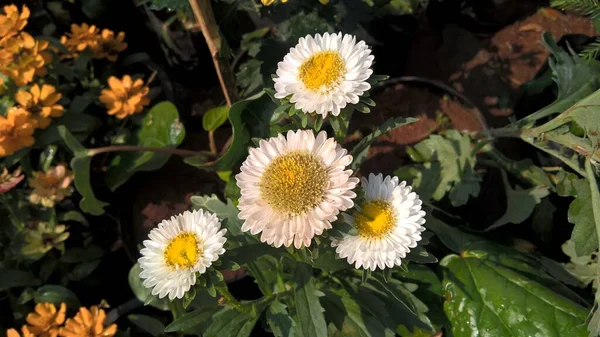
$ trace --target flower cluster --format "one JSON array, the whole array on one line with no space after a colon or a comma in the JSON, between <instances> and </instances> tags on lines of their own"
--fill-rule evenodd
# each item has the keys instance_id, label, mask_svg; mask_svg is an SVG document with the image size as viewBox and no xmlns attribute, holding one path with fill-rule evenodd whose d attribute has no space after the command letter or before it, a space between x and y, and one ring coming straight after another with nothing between
<instances>
[{"instance_id":1,"label":"flower cluster","mask_svg":"<svg viewBox=\"0 0 600 337\"><path fill-rule=\"evenodd\" d=\"M51 303L38 303L35 307L34 312L28 314L26 318L26 324L21 327L22 337L111 337L115 335L117 331L116 323L105 327L106 314L104 310L96 306L89 308L81 307L76 315L72 318L66 319L66 303L61 303L58 309ZM19 333L14 329L7 330L7 337L20 337Z\"/></svg>"},{"instance_id":2,"label":"flower cluster","mask_svg":"<svg viewBox=\"0 0 600 337\"><path fill-rule=\"evenodd\" d=\"M89 25L83 22L82 25L72 24L70 32L62 36L60 40L62 45L68 50L68 54L61 56L64 58L72 58L76 57L82 52L86 50L90 50L94 58L99 59L106 59L112 62L116 61L120 52L124 51L127 47L127 43L124 42L125 36L125 32L119 32L116 36L113 31L106 29L101 30L94 25Z\"/></svg>"},{"instance_id":3,"label":"flower cluster","mask_svg":"<svg viewBox=\"0 0 600 337\"><path fill-rule=\"evenodd\" d=\"M249 154L235 178L241 193L238 204L238 218L243 221L241 230L260 237L261 241L275 247L293 247L300 249L311 246L316 236L323 235L327 230L335 229L337 234L329 236L331 245L339 257L358 268L372 270L390 268L401 265L402 261L421 238L425 222L422 202L412 188L396 177L371 174L360 181L349 167L354 157L324 131L314 134L312 130L291 131L259 142L258 147L249 149ZM275 80L276 98L287 100L305 113L314 113L326 117L330 114L336 117L347 105L358 103L361 96L371 88L368 80L372 73L373 56L364 42L357 42L354 37L339 33L303 37L279 65ZM195 284L197 272L201 274L224 252L225 229L220 229L220 221L214 214L201 211L187 212L162 222L150 232L139 259L143 284L159 297L180 298ZM335 228L339 220L348 225L354 230ZM357 201L356 189L360 182L361 198Z\"/></svg>"},{"instance_id":4,"label":"flower cluster","mask_svg":"<svg viewBox=\"0 0 600 337\"><path fill-rule=\"evenodd\" d=\"M54 206L55 202L60 201L72 194L71 182L72 183L75 175L67 168L66 164L61 163L45 172L34 172L32 178L28 181L33 190L29 197L29 201L34 204L40 204L45 207L50 208Z\"/></svg>"}]
</instances>

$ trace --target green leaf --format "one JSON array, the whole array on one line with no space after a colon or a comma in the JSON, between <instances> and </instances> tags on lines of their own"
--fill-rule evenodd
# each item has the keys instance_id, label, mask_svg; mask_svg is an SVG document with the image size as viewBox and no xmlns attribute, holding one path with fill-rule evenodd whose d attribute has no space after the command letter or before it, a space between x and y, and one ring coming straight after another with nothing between
<instances>
[{"instance_id":1,"label":"green leaf","mask_svg":"<svg viewBox=\"0 0 600 337\"><path fill-rule=\"evenodd\" d=\"M90 134L102 124L99 118L86 114L72 114L68 115L66 113L62 117L55 119L51 125L46 129L36 132L35 136L36 140L34 146L36 148L43 148L49 145L59 142L64 137L59 133L59 128L62 127L66 128L77 140L82 141L86 139Z\"/></svg>"},{"instance_id":2,"label":"green leaf","mask_svg":"<svg viewBox=\"0 0 600 337\"><path fill-rule=\"evenodd\" d=\"M80 223L86 226L90 226L86 218L80 212L76 211L69 211L62 213L58 214L58 221L63 222L68 221L72 221Z\"/></svg>"},{"instance_id":3,"label":"green leaf","mask_svg":"<svg viewBox=\"0 0 600 337\"><path fill-rule=\"evenodd\" d=\"M512 269L510 264L501 264L489 258L487 253L479 251L465 251L460 255L449 255L440 262L444 269L444 278L443 283L446 301L444 305L444 309L451 323L453 335L457 337L468 336L563 336L567 337L586 336L585 321L587 314L585 308L563 297L528 277Z\"/></svg>"},{"instance_id":4,"label":"green leaf","mask_svg":"<svg viewBox=\"0 0 600 337\"><path fill-rule=\"evenodd\" d=\"M396 336L393 332L382 325L379 320L370 314L363 312L364 308L359 305L346 291L327 291L323 300L325 311L329 321L335 325L337 331L331 333L327 336L336 337L352 336L359 337L367 337Z\"/></svg>"},{"instance_id":5,"label":"green leaf","mask_svg":"<svg viewBox=\"0 0 600 337\"><path fill-rule=\"evenodd\" d=\"M568 212L568 222L575 224L571 236L571 240L573 241L577 255L582 256L589 255L598 249L598 238L596 234L596 230L592 205L591 191L589 183L584 179L579 179L572 184L575 191L575 199L570 204Z\"/></svg>"},{"instance_id":6,"label":"green leaf","mask_svg":"<svg viewBox=\"0 0 600 337\"><path fill-rule=\"evenodd\" d=\"M545 186L536 186L530 189L524 190L518 186L514 190L510 185L504 171L502 171L507 199L507 208L505 214L499 219L495 221L493 225L485 230L492 230L508 223L518 224L521 223L531 216L537 204L539 204L543 198L549 194L549 189Z\"/></svg>"},{"instance_id":7,"label":"green leaf","mask_svg":"<svg viewBox=\"0 0 600 337\"><path fill-rule=\"evenodd\" d=\"M229 110L227 106L219 106L207 111L204 115L202 121L204 130L209 131L214 131L224 124L228 118Z\"/></svg>"},{"instance_id":8,"label":"green leaf","mask_svg":"<svg viewBox=\"0 0 600 337\"><path fill-rule=\"evenodd\" d=\"M97 267L100 264L101 260L92 260L77 264L73 270L68 274L69 280L80 281L84 279L92 273Z\"/></svg>"},{"instance_id":9,"label":"green leaf","mask_svg":"<svg viewBox=\"0 0 600 337\"><path fill-rule=\"evenodd\" d=\"M102 215L104 212L104 207L108 206L108 204L97 199L96 198L91 187L90 180L90 168L91 158L88 154L88 150L81 145L66 128L66 127L62 125L58 127L58 133L63 140L66 146L70 149L74 156L70 163L71 168L75 176L74 183L76 189L83 197L79 204L82 211L94 215Z\"/></svg>"},{"instance_id":10,"label":"green leaf","mask_svg":"<svg viewBox=\"0 0 600 337\"><path fill-rule=\"evenodd\" d=\"M259 60L255 59L251 59L241 64L240 64L238 72L236 74L236 82L240 87L245 89L248 93L252 93L255 90L263 86L263 77L261 73L261 69L263 62Z\"/></svg>"},{"instance_id":11,"label":"green leaf","mask_svg":"<svg viewBox=\"0 0 600 337\"><path fill-rule=\"evenodd\" d=\"M55 305L59 305L64 302L69 310L77 310L81 305L76 295L70 290L64 287L57 285L45 285L39 288L38 288L35 294L34 299L36 303L42 303L47 302L52 303Z\"/></svg>"},{"instance_id":12,"label":"green leaf","mask_svg":"<svg viewBox=\"0 0 600 337\"><path fill-rule=\"evenodd\" d=\"M174 148L181 144L185 136L185 129L179 118L179 114L175 105L168 101L164 101L154 105L143 119L142 126L138 132L134 145L165 148ZM170 156L168 153L141 152L125 152L117 154L113 159L109 167L106 177L106 181L109 188L113 191L124 183L137 172L142 171L150 171L157 170L165 164Z\"/></svg>"},{"instance_id":13,"label":"green leaf","mask_svg":"<svg viewBox=\"0 0 600 337\"><path fill-rule=\"evenodd\" d=\"M163 330L166 332L170 332L189 331L194 329L206 323L211 317L216 309L217 308L213 306L209 306L192 311L184 314L180 317L176 319Z\"/></svg>"},{"instance_id":14,"label":"green leaf","mask_svg":"<svg viewBox=\"0 0 600 337\"><path fill-rule=\"evenodd\" d=\"M236 309L227 306L223 309L213 315L213 322L206 330L203 337L220 337L224 336L239 337L248 337L266 306L251 305L251 308L245 308L244 312L241 312Z\"/></svg>"},{"instance_id":15,"label":"green leaf","mask_svg":"<svg viewBox=\"0 0 600 337\"><path fill-rule=\"evenodd\" d=\"M294 336L295 328L293 319L290 316L285 305L279 301L277 300L272 302L267 311L266 316L267 323L275 337L283 337Z\"/></svg>"},{"instance_id":16,"label":"green leaf","mask_svg":"<svg viewBox=\"0 0 600 337\"><path fill-rule=\"evenodd\" d=\"M235 261L237 264L242 265L249 263L257 259L262 256L267 255L277 256L278 255L287 253L287 250L280 248L276 248L266 244L262 243L258 243L254 244L249 244L240 246L232 249L228 249L225 253L221 258L224 263L228 261Z\"/></svg>"},{"instance_id":17,"label":"green leaf","mask_svg":"<svg viewBox=\"0 0 600 337\"><path fill-rule=\"evenodd\" d=\"M327 326L323 313L324 309L319 301L319 298L312 274L312 266L302 263L298 263L294 276L294 278L297 284L294 288L294 298L296 305L296 311L298 320L297 325L299 332L301 332L303 337L319 337L327 335Z\"/></svg>"},{"instance_id":18,"label":"green leaf","mask_svg":"<svg viewBox=\"0 0 600 337\"><path fill-rule=\"evenodd\" d=\"M206 162L206 158L202 156L196 156L185 158L185 162L190 165L209 170L223 171L230 170L234 167L236 167L247 157L248 147L252 145L251 139L254 137L263 138L269 137L269 122L276 107L275 104L264 91L247 99L234 103L229 110L229 120L232 127L233 137L231 145L225 154L216 160L211 162Z\"/></svg>"},{"instance_id":19,"label":"green leaf","mask_svg":"<svg viewBox=\"0 0 600 337\"><path fill-rule=\"evenodd\" d=\"M370 134L365 137L352 149L351 154L353 157L353 161L350 167L354 172L359 169L361 165L367 157L369 149L372 143L376 141L378 137L399 127L406 125L411 124L418 120L414 118L396 117L398 118L391 118L386 121L378 128Z\"/></svg>"},{"instance_id":20,"label":"green leaf","mask_svg":"<svg viewBox=\"0 0 600 337\"><path fill-rule=\"evenodd\" d=\"M18 287L36 286L40 284L40 280L35 277L31 272L29 272L13 269L0 268L0 292L13 288Z\"/></svg>"},{"instance_id":21,"label":"green leaf","mask_svg":"<svg viewBox=\"0 0 600 337\"><path fill-rule=\"evenodd\" d=\"M165 328L164 324L155 318L145 315L137 314L127 315L128 320L133 324L143 331L149 334L154 337L158 337L164 334Z\"/></svg>"},{"instance_id":22,"label":"green leaf","mask_svg":"<svg viewBox=\"0 0 600 337\"><path fill-rule=\"evenodd\" d=\"M450 200L453 206L460 206L465 204L468 200L470 196L476 197L479 192L479 185L481 181L481 177L475 173L474 168L476 161L475 155L471 150L471 144L469 136L462 134L456 130L449 130L443 135L433 135L417 144L414 148L420 157L427 162L423 165L432 175L429 179L436 182L436 187L432 195L433 199L438 200L442 199L447 192L450 192ZM425 179L424 175L421 182Z\"/></svg>"},{"instance_id":23,"label":"green leaf","mask_svg":"<svg viewBox=\"0 0 600 337\"><path fill-rule=\"evenodd\" d=\"M167 311L169 310L168 300L165 298L161 299L151 294L151 289L147 288L142 284L142 280L139 275L142 270L137 262L130 270L128 278L129 285L136 297L141 301L147 304L160 310Z\"/></svg>"}]
</instances>

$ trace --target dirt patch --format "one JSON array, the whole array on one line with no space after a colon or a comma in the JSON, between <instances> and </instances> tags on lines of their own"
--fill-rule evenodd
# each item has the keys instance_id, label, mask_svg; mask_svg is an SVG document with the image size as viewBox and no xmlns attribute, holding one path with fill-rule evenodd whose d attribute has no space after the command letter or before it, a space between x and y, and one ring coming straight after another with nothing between
<instances>
[{"instance_id":1,"label":"dirt patch","mask_svg":"<svg viewBox=\"0 0 600 337\"><path fill-rule=\"evenodd\" d=\"M542 32L549 32L557 41L567 34L581 34L593 37L596 33L590 20L584 17L568 14L549 8L542 8L532 15L501 30L491 38L489 50L494 53L499 61L497 71L511 88L515 90L535 76L547 59L549 53L540 42Z\"/></svg>"},{"instance_id":2,"label":"dirt patch","mask_svg":"<svg viewBox=\"0 0 600 337\"><path fill-rule=\"evenodd\" d=\"M398 128L381 136L370 148L367 161L362 165L359 173L376 172L390 174L404 163L406 159L406 146L415 144L426 138L432 133L451 126L460 130L476 131L484 129L476 116L476 111L463 106L460 102L447 96L438 94L424 87L419 87L400 84L396 84L374 94L373 98L377 105L373 108L371 113L358 116L353 120L353 125L361 127L354 127L366 134L390 118L402 116L418 118L417 122Z\"/></svg>"}]
</instances>

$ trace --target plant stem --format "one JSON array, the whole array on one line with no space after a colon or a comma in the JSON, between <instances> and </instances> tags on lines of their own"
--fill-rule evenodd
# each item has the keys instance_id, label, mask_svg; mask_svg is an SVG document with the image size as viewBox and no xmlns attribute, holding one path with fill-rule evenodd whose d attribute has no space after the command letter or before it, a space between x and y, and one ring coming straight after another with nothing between
<instances>
[{"instance_id":1,"label":"plant stem","mask_svg":"<svg viewBox=\"0 0 600 337\"><path fill-rule=\"evenodd\" d=\"M242 311L242 307L240 302L230 293L226 285L221 285L223 286L218 286L217 289L221 295L225 298L228 304L234 307L237 311Z\"/></svg>"},{"instance_id":2,"label":"plant stem","mask_svg":"<svg viewBox=\"0 0 600 337\"><path fill-rule=\"evenodd\" d=\"M186 157L202 154L202 152L195 151L183 149L171 148L145 147L147 146L121 145L114 145L110 146L90 149L88 151L88 155L92 156L103 153L112 152L128 152L133 151L150 152L179 155L179 156Z\"/></svg>"},{"instance_id":3,"label":"plant stem","mask_svg":"<svg viewBox=\"0 0 600 337\"><path fill-rule=\"evenodd\" d=\"M198 25L199 25L210 51L220 84L228 107L231 107L232 103L237 97L237 91L233 73L228 60L226 57L219 57L219 51L221 47L221 38L214 14L209 0L189 0L193 12Z\"/></svg>"},{"instance_id":4,"label":"plant stem","mask_svg":"<svg viewBox=\"0 0 600 337\"><path fill-rule=\"evenodd\" d=\"M208 134L210 151L213 155L217 155L217 150L214 138L214 131L209 131Z\"/></svg>"},{"instance_id":5,"label":"plant stem","mask_svg":"<svg viewBox=\"0 0 600 337\"><path fill-rule=\"evenodd\" d=\"M0 194L1 198L2 201L8 210L11 216L12 220L13 223L17 230L21 230L25 227L24 223L18 214L15 210L14 207L7 197L6 194Z\"/></svg>"}]
</instances>

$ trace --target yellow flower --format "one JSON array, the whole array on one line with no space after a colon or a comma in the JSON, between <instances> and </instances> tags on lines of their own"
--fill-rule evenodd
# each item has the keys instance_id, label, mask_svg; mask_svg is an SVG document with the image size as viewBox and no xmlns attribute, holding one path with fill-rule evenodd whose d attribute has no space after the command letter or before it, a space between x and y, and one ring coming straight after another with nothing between
<instances>
[{"instance_id":1,"label":"yellow flower","mask_svg":"<svg viewBox=\"0 0 600 337\"><path fill-rule=\"evenodd\" d=\"M21 171L20 167L11 173L5 167L0 177L0 194L5 193L13 188L24 179L24 175L20 173Z\"/></svg>"},{"instance_id":2,"label":"yellow flower","mask_svg":"<svg viewBox=\"0 0 600 337\"><path fill-rule=\"evenodd\" d=\"M275 2L275 0L261 0L261 3L265 6L269 6ZM286 1L288 0L284 0ZM283 0L282 2L284 2Z\"/></svg>"},{"instance_id":3,"label":"yellow flower","mask_svg":"<svg viewBox=\"0 0 600 337\"><path fill-rule=\"evenodd\" d=\"M58 311L52 303L38 303L35 307L35 312L29 313L26 318L26 320L29 325L28 327L31 332L39 337L57 337L59 331L59 327L64 323L66 316L66 304L62 302Z\"/></svg>"},{"instance_id":4,"label":"yellow flower","mask_svg":"<svg viewBox=\"0 0 600 337\"><path fill-rule=\"evenodd\" d=\"M117 324L112 324L104 328L104 324L106 317L104 310L100 309L96 306L92 306L89 311L86 307L82 307L73 319L67 319L64 327L60 329L59 335L62 337L113 337L117 331Z\"/></svg>"},{"instance_id":5,"label":"yellow flower","mask_svg":"<svg viewBox=\"0 0 600 337\"><path fill-rule=\"evenodd\" d=\"M26 325L25 324L22 328L22 337L37 337L29 331ZM21 337L18 332L14 329L11 329L7 330L7 337Z\"/></svg>"},{"instance_id":6,"label":"yellow flower","mask_svg":"<svg viewBox=\"0 0 600 337\"><path fill-rule=\"evenodd\" d=\"M33 134L35 130L34 124L31 121L29 113L25 110L13 107L8 112L7 117L0 116L0 157L8 156L21 149L33 145L34 141Z\"/></svg>"},{"instance_id":7,"label":"yellow flower","mask_svg":"<svg viewBox=\"0 0 600 337\"><path fill-rule=\"evenodd\" d=\"M115 36L113 31L107 29L103 29L100 35L98 35L97 42L92 48L95 58L100 59L105 58L112 62L115 62L118 56L118 53L123 51L127 48L127 44L128 43L124 42L125 34L124 32L119 32L115 38Z\"/></svg>"},{"instance_id":8,"label":"yellow flower","mask_svg":"<svg viewBox=\"0 0 600 337\"><path fill-rule=\"evenodd\" d=\"M47 72L44 66L51 61L51 55L45 51L48 46L48 41L39 40L35 40L32 36L22 31L19 35L8 39L0 50L0 70L12 79L17 86L23 86L32 81L34 75L43 76Z\"/></svg>"},{"instance_id":9,"label":"yellow flower","mask_svg":"<svg viewBox=\"0 0 600 337\"><path fill-rule=\"evenodd\" d=\"M71 53L66 57L76 57L78 53L84 51L86 48L91 47L93 48L98 42L98 28L94 25L89 25L85 23L80 24L82 25L72 24L71 27L71 32L66 34L61 37L61 42L67 49Z\"/></svg>"},{"instance_id":10,"label":"yellow flower","mask_svg":"<svg viewBox=\"0 0 600 337\"><path fill-rule=\"evenodd\" d=\"M105 104L109 115L116 115L117 118L122 119L128 116L142 111L144 106L149 104L150 100L146 97L149 91L148 87L144 85L143 81L140 79L133 81L129 75L126 75L120 80L112 75L108 80L109 89L103 89L99 98L101 102Z\"/></svg>"},{"instance_id":11,"label":"yellow flower","mask_svg":"<svg viewBox=\"0 0 600 337\"><path fill-rule=\"evenodd\" d=\"M23 5L20 14L17 6L13 4L14 5L8 5L3 7L5 15L0 15L0 43L13 36L19 33L26 25L28 19L30 15L30 11L26 5Z\"/></svg>"},{"instance_id":12,"label":"yellow flower","mask_svg":"<svg viewBox=\"0 0 600 337\"><path fill-rule=\"evenodd\" d=\"M52 208L56 201L60 201L72 194L71 184L74 178L73 173L69 170L65 164L60 164L45 172L34 172L33 177L29 181L30 186L34 189L29 197L30 202L34 204L40 204L45 207Z\"/></svg>"},{"instance_id":13,"label":"yellow flower","mask_svg":"<svg viewBox=\"0 0 600 337\"><path fill-rule=\"evenodd\" d=\"M66 225L58 225L52 226L45 222L39 222L36 229L27 229L25 236L26 245L22 249L22 254L29 256L43 255L54 248L61 250L64 250L64 242L69 236L69 232L66 232Z\"/></svg>"},{"instance_id":14,"label":"yellow flower","mask_svg":"<svg viewBox=\"0 0 600 337\"><path fill-rule=\"evenodd\" d=\"M56 92L56 88L54 86L47 84L43 84L41 88L38 84L34 84L28 91L24 90L19 90L15 95L15 99L20 106L22 108L28 111L31 115L36 128L45 128L49 125L51 120L50 117L60 117L64 112L64 108L59 104L55 104L61 99L61 93Z\"/></svg>"}]
</instances>

